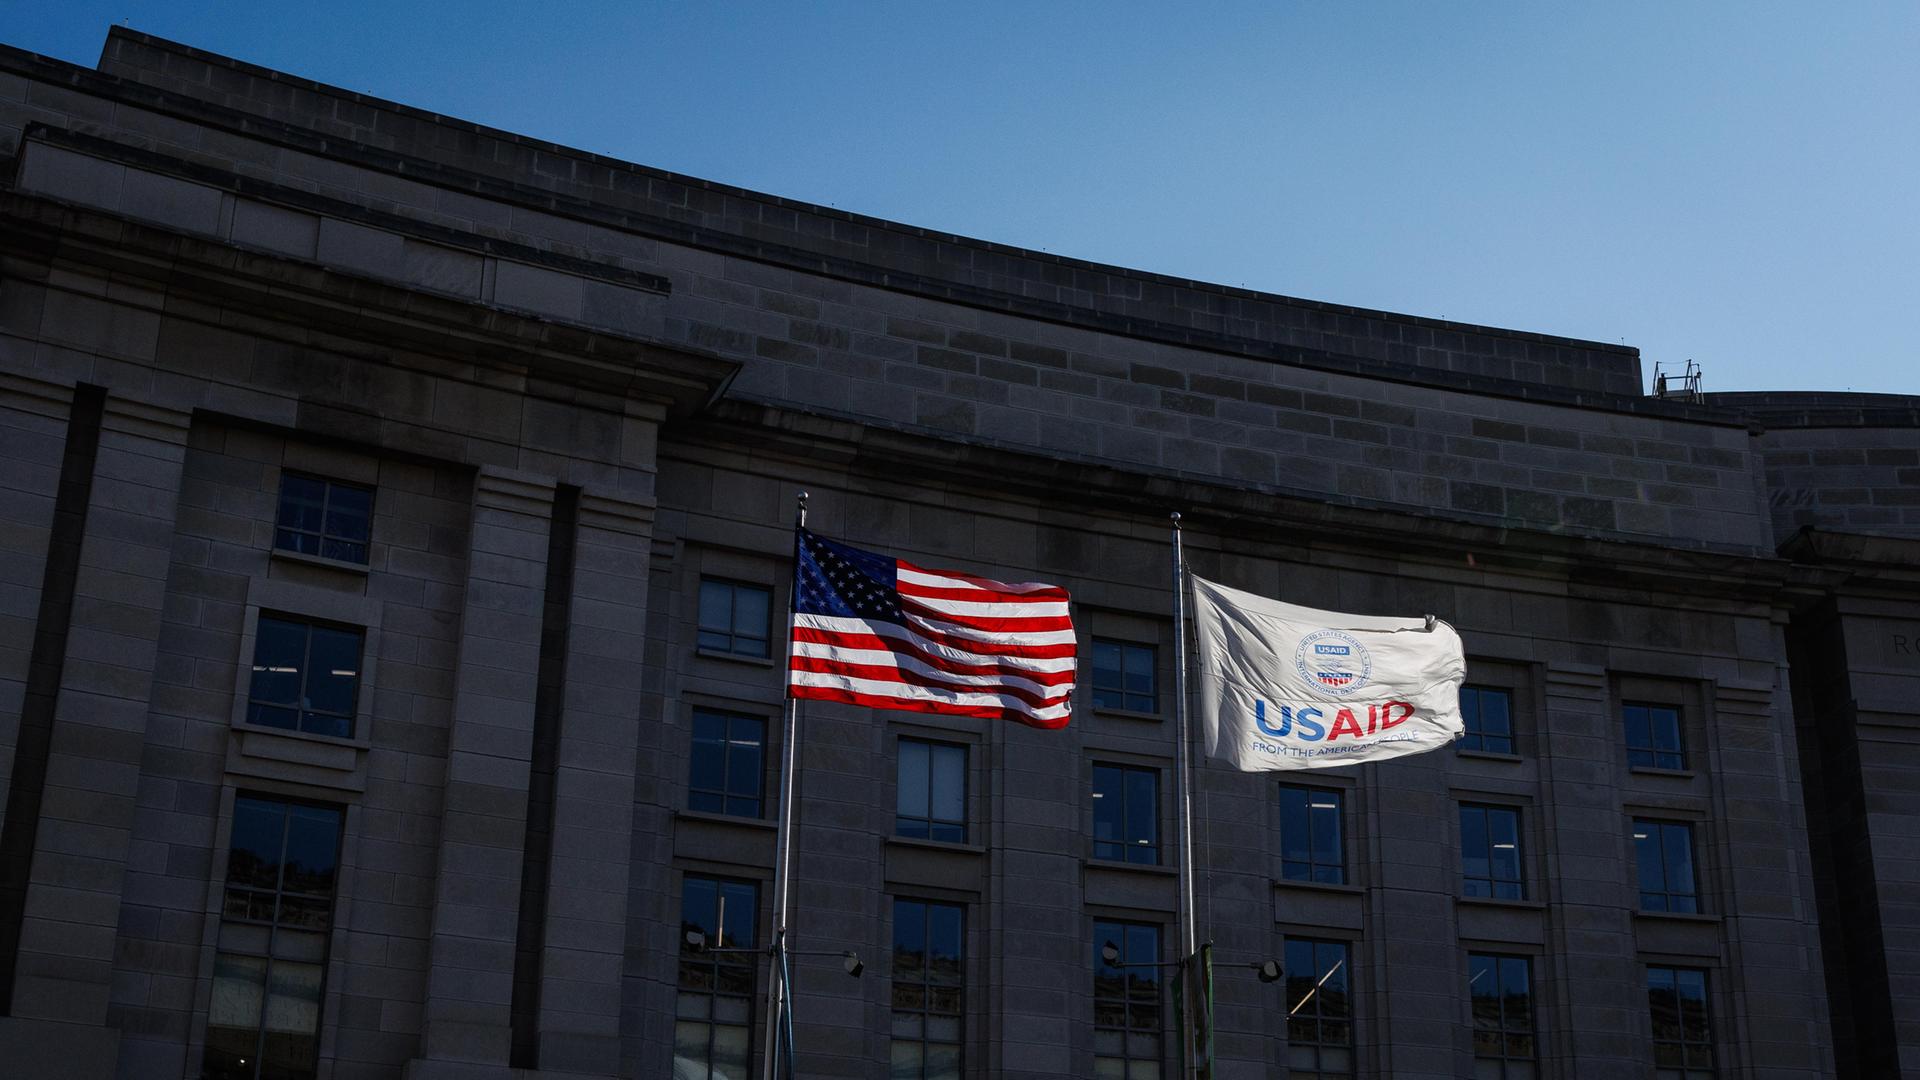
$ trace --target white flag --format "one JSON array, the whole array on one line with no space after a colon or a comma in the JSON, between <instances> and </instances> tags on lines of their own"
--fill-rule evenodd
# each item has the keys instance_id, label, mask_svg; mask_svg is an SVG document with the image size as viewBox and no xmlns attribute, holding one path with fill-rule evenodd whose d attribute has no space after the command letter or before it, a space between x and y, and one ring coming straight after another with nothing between
<instances>
[{"instance_id":1,"label":"white flag","mask_svg":"<svg viewBox=\"0 0 1920 1080\"><path fill-rule=\"evenodd\" d=\"M1201 684L1201 715L1209 754L1245 771L1312 769L1397 757L1443 747L1463 733L1458 694L1466 672L1461 639L1450 625L1437 620L1350 615L1291 605L1189 576L1193 584Z\"/></svg>"}]
</instances>

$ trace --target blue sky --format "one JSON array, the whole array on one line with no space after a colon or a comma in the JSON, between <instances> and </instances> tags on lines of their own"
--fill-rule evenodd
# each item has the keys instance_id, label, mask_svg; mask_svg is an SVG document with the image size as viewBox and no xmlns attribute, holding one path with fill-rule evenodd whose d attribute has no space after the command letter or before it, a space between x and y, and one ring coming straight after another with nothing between
<instances>
[{"instance_id":1,"label":"blue sky","mask_svg":"<svg viewBox=\"0 0 1920 1080\"><path fill-rule=\"evenodd\" d=\"M1911 329L1920 298L1920 5L1724 3L1025 3L914 4L512 3L308 5L0 0L0 41L92 66L112 22L359 91L666 169L937 229L1114 264L1339 303L1637 345L1647 366L1700 361L1708 390L1825 389L1920 394L1920 352Z\"/></svg>"}]
</instances>

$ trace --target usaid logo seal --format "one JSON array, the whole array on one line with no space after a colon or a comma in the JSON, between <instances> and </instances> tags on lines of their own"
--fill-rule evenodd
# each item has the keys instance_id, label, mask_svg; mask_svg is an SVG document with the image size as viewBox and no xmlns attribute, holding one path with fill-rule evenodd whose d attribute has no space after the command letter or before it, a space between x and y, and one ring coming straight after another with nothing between
<instances>
[{"instance_id":1,"label":"usaid logo seal","mask_svg":"<svg viewBox=\"0 0 1920 1080\"><path fill-rule=\"evenodd\" d=\"M1343 632L1332 630L1318 630L1303 637L1296 650L1296 667L1299 674L1309 685L1326 694L1338 697L1346 696L1364 687L1370 681L1371 663L1369 652L1357 639Z\"/></svg>"}]
</instances>

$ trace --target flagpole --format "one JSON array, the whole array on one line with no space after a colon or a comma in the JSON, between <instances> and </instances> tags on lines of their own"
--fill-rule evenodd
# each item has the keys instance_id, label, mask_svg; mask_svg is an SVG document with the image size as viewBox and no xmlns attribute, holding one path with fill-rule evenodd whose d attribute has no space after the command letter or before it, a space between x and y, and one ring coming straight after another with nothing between
<instances>
[{"instance_id":1,"label":"flagpole","mask_svg":"<svg viewBox=\"0 0 1920 1080\"><path fill-rule=\"evenodd\" d=\"M797 743L798 701L788 689L782 743L780 806L777 826L772 929L763 1076L764 1080L774 1080L784 1013L791 1007L785 955L790 903L791 858ZM795 530L795 578L797 584L799 533L806 525L809 494L802 490L798 495ZM790 593L788 638L789 658L792 654L795 602Z\"/></svg>"},{"instance_id":2,"label":"flagpole","mask_svg":"<svg viewBox=\"0 0 1920 1080\"><path fill-rule=\"evenodd\" d=\"M1174 511L1171 516L1176 665L1175 669L1174 705L1177 733L1176 771L1179 794L1180 872L1183 960L1178 977L1184 978L1198 951L1196 943L1192 835L1190 739L1186 682L1187 664L1185 594L1186 575L1183 554L1181 514ZM1182 1073L1189 1078L1196 1075L1191 1024L1182 1024ZM1191 1011L1193 994L1183 994L1183 1007Z\"/></svg>"}]
</instances>

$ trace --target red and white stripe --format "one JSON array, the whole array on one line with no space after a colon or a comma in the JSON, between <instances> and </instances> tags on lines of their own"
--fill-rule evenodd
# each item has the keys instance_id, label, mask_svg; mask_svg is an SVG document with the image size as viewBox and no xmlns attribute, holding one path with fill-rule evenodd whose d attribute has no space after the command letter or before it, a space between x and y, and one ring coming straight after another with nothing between
<instances>
[{"instance_id":1,"label":"red and white stripe","mask_svg":"<svg viewBox=\"0 0 1920 1080\"><path fill-rule=\"evenodd\" d=\"M1008 584L959 572L926 570L897 560L897 582L905 625L867 619L795 614L790 651L789 691L792 697L832 700L872 707L1014 720L1040 728L1061 728L1069 722L1076 667L1076 647L1066 590L1045 584Z\"/></svg>"}]
</instances>

